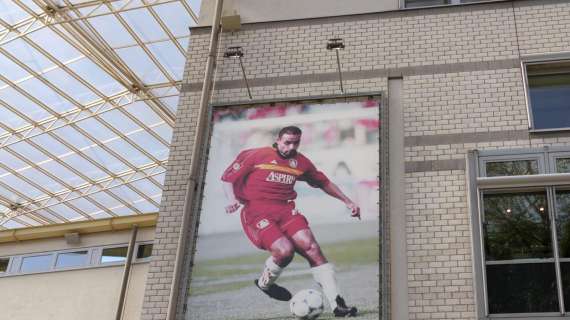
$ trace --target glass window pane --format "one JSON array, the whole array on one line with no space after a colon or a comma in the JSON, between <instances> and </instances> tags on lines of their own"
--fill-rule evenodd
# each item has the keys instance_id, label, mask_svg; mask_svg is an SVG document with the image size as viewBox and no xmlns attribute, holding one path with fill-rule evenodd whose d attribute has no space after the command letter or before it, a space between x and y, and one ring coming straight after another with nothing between
<instances>
[{"instance_id":1,"label":"glass window pane","mask_svg":"<svg viewBox=\"0 0 570 320\"><path fill-rule=\"evenodd\" d=\"M507 260L531 258L545 258L552 257L551 235L546 196L545 191L528 193L496 194L485 194L483 199L484 219L483 223L485 252L487 261L496 260Z\"/></svg>"},{"instance_id":2,"label":"glass window pane","mask_svg":"<svg viewBox=\"0 0 570 320\"><path fill-rule=\"evenodd\" d=\"M561 258L570 258L570 190L563 191L557 190L556 193L557 224L558 239L559 249L559 253Z\"/></svg>"},{"instance_id":3,"label":"glass window pane","mask_svg":"<svg viewBox=\"0 0 570 320\"><path fill-rule=\"evenodd\" d=\"M450 0L406 0L405 3L405 7L408 8L422 7L429 6L434 6L450 4Z\"/></svg>"},{"instance_id":4,"label":"glass window pane","mask_svg":"<svg viewBox=\"0 0 570 320\"><path fill-rule=\"evenodd\" d=\"M488 177L501 176L530 175L537 174L539 173L538 164L538 160L516 160L514 161L496 161L486 163L486 173Z\"/></svg>"},{"instance_id":5,"label":"glass window pane","mask_svg":"<svg viewBox=\"0 0 570 320\"><path fill-rule=\"evenodd\" d=\"M570 262L562 262L561 265L561 274L563 291L563 295L565 307L566 310L569 310L570 306Z\"/></svg>"},{"instance_id":6,"label":"glass window pane","mask_svg":"<svg viewBox=\"0 0 570 320\"><path fill-rule=\"evenodd\" d=\"M557 158L556 161L556 172L559 173L570 173L570 158Z\"/></svg>"},{"instance_id":7,"label":"glass window pane","mask_svg":"<svg viewBox=\"0 0 570 320\"><path fill-rule=\"evenodd\" d=\"M491 314L504 313L554 312L559 311L556 287L556 283L555 268L553 263L537 263L531 264L491 265L486 266L489 311Z\"/></svg>"},{"instance_id":8,"label":"glass window pane","mask_svg":"<svg viewBox=\"0 0 570 320\"><path fill-rule=\"evenodd\" d=\"M570 127L570 74L567 69L569 66L559 65L559 70L553 70L544 64L545 68L544 74L539 74L540 70L532 70L529 68L528 82L530 103L531 106L535 129L560 128ZM532 67L535 69L539 69L541 65Z\"/></svg>"},{"instance_id":9,"label":"glass window pane","mask_svg":"<svg viewBox=\"0 0 570 320\"><path fill-rule=\"evenodd\" d=\"M86 251L81 251L62 253L58 255L56 263L56 268L69 267L81 266L87 264L87 255L88 251L84 250Z\"/></svg>"},{"instance_id":10,"label":"glass window pane","mask_svg":"<svg viewBox=\"0 0 570 320\"><path fill-rule=\"evenodd\" d=\"M25 257L22 259L22 263L20 271L25 273L28 272L36 272L45 271L49 270L51 266L52 257L51 253L47 255L44 255Z\"/></svg>"},{"instance_id":11,"label":"glass window pane","mask_svg":"<svg viewBox=\"0 0 570 320\"><path fill-rule=\"evenodd\" d=\"M117 262L121 262L126 260L127 253L128 247L124 246L125 247L107 248L103 249L101 259L101 263Z\"/></svg>"},{"instance_id":12,"label":"glass window pane","mask_svg":"<svg viewBox=\"0 0 570 320\"><path fill-rule=\"evenodd\" d=\"M6 272L8 270L9 258L0 258L0 273Z\"/></svg>"},{"instance_id":13,"label":"glass window pane","mask_svg":"<svg viewBox=\"0 0 570 320\"><path fill-rule=\"evenodd\" d=\"M137 259L141 259L146 258L151 256L153 245L151 244L141 244L143 245L139 245L137 252Z\"/></svg>"}]
</instances>

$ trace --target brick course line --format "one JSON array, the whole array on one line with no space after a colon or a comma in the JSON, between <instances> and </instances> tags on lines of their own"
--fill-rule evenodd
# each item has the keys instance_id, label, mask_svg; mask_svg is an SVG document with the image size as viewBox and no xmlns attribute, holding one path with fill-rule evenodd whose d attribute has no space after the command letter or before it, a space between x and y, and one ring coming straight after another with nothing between
<instances>
[{"instance_id":1,"label":"brick course line","mask_svg":"<svg viewBox=\"0 0 570 320\"><path fill-rule=\"evenodd\" d=\"M396 77L440 74L464 72L481 71L520 68L520 63L519 59L504 59L502 60L475 62L467 62L451 64L446 64L415 66L396 68L390 68L373 70L353 71L343 72L343 76L344 80L350 80L369 79L381 77ZM287 76L247 79L251 87L259 87L275 85L281 85L338 81L338 72L320 73L304 75ZM241 88L245 87L244 80L223 80L216 82L216 89L221 90ZM202 90L202 83L196 82L182 85L181 92L197 92Z\"/></svg>"}]
</instances>

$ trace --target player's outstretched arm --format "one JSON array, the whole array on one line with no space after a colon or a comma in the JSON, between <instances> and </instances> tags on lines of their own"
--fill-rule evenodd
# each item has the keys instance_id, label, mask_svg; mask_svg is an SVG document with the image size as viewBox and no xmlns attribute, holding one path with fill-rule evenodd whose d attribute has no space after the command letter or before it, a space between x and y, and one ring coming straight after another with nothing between
<instances>
[{"instance_id":1,"label":"player's outstretched arm","mask_svg":"<svg viewBox=\"0 0 570 320\"><path fill-rule=\"evenodd\" d=\"M230 182L222 181L223 185L224 193L226 197L228 205L225 206L225 209L226 213L231 214L237 211L241 205L239 201L236 199L235 194L233 188L233 184Z\"/></svg>"},{"instance_id":2,"label":"player's outstretched arm","mask_svg":"<svg viewBox=\"0 0 570 320\"><path fill-rule=\"evenodd\" d=\"M343 193L341 189L337 185L332 182L330 182L321 188L321 189L331 196L336 198L344 202L347 208L351 210L351 216L360 219L360 209L356 203L355 203Z\"/></svg>"}]
</instances>

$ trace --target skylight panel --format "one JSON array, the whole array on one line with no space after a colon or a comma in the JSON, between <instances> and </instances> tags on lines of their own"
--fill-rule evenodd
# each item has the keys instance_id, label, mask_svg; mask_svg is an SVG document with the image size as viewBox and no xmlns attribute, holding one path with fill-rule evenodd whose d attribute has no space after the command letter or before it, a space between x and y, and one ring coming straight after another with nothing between
<instances>
[{"instance_id":1,"label":"skylight panel","mask_svg":"<svg viewBox=\"0 0 570 320\"><path fill-rule=\"evenodd\" d=\"M25 158L34 163L37 163L51 159L43 153L38 150L30 145L26 142L20 142L12 145L8 148L14 151Z\"/></svg>"},{"instance_id":2,"label":"skylight panel","mask_svg":"<svg viewBox=\"0 0 570 320\"><path fill-rule=\"evenodd\" d=\"M138 125L126 116L117 110L112 110L114 111L107 112L101 115L101 118L124 134L137 130L141 129L139 125Z\"/></svg>"},{"instance_id":3,"label":"skylight panel","mask_svg":"<svg viewBox=\"0 0 570 320\"><path fill-rule=\"evenodd\" d=\"M194 21L188 12L180 2L174 2L165 4L153 6L153 8L170 31L175 37L186 36L189 34L189 27L195 25Z\"/></svg>"},{"instance_id":4,"label":"skylight panel","mask_svg":"<svg viewBox=\"0 0 570 320\"><path fill-rule=\"evenodd\" d=\"M31 141L35 143L43 148L47 150L56 157L60 157L65 154L71 152L71 150L55 139L47 134L42 134L31 138Z\"/></svg>"},{"instance_id":5,"label":"skylight panel","mask_svg":"<svg viewBox=\"0 0 570 320\"><path fill-rule=\"evenodd\" d=\"M168 36L163 30L159 24L146 8L142 8L144 9L131 10L120 13L121 17L126 21L129 26L137 35L144 43L149 42L163 40L168 39Z\"/></svg>"},{"instance_id":6,"label":"skylight panel","mask_svg":"<svg viewBox=\"0 0 570 320\"><path fill-rule=\"evenodd\" d=\"M119 174L126 171L130 169L127 165L100 147L97 146L83 150L83 154L96 161L102 165L108 170L115 174Z\"/></svg>"},{"instance_id":7,"label":"skylight panel","mask_svg":"<svg viewBox=\"0 0 570 320\"><path fill-rule=\"evenodd\" d=\"M10 87L0 90L0 100L1 100L14 108L17 107L17 110L33 121L37 121L38 122L50 116L50 114L46 110L35 103L26 97L16 90ZM0 119L6 119L0 112Z\"/></svg>"},{"instance_id":8,"label":"skylight panel","mask_svg":"<svg viewBox=\"0 0 570 320\"><path fill-rule=\"evenodd\" d=\"M30 45L24 41L12 41L3 45L3 48L7 50L11 55L17 57L19 61L23 62L25 64L36 72L40 73L49 68L53 67L55 64L34 48Z\"/></svg>"},{"instance_id":9,"label":"skylight panel","mask_svg":"<svg viewBox=\"0 0 570 320\"><path fill-rule=\"evenodd\" d=\"M124 91L127 89L89 59L85 58L69 64L68 67L87 82L94 86L95 88L108 97Z\"/></svg>"},{"instance_id":10,"label":"skylight panel","mask_svg":"<svg viewBox=\"0 0 570 320\"><path fill-rule=\"evenodd\" d=\"M49 81L61 90L65 92L69 97L83 105L87 104L101 98L84 85L63 70L59 69L55 69L43 75L43 77Z\"/></svg>"},{"instance_id":11,"label":"skylight panel","mask_svg":"<svg viewBox=\"0 0 570 320\"><path fill-rule=\"evenodd\" d=\"M26 163L9 153L6 150L0 149L0 164L17 171L24 168L29 167Z\"/></svg>"},{"instance_id":12,"label":"skylight panel","mask_svg":"<svg viewBox=\"0 0 570 320\"><path fill-rule=\"evenodd\" d=\"M19 66L3 54L0 54L0 64L1 68L0 71L0 75L12 81L20 81L31 76L28 72Z\"/></svg>"},{"instance_id":13,"label":"skylight panel","mask_svg":"<svg viewBox=\"0 0 570 320\"><path fill-rule=\"evenodd\" d=\"M80 198L69 201L69 204L90 215L102 210L102 209L97 206L93 203L84 198ZM107 217L110 217L106 212Z\"/></svg>"},{"instance_id":14,"label":"skylight panel","mask_svg":"<svg viewBox=\"0 0 570 320\"><path fill-rule=\"evenodd\" d=\"M35 98L41 102L46 105L52 110L57 113L63 113L77 108L76 106L53 90L41 81L37 79L33 78L28 80L18 85L25 90Z\"/></svg>"},{"instance_id":15,"label":"skylight panel","mask_svg":"<svg viewBox=\"0 0 570 320\"><path fill-rule=\"evenodd\" d=\"M140 131L128 136L129 138L157 159L160 160L167 160L169 151L169 147L163 144L147 132L143 131Z\"/></svg>"},{"instance_id":16,"label":"skylight panel","mask_svg":"<svg viewBox=\"0 0 570 320\"><path fill-rule=\"evenodd\" d=\"M124 108L127 112L134 116L140 121L146 125L150 126L161 123L164 123L164 120L157 115L144 101L137 101L129 105Z\"/></svg>"},{"instance_id":17,"label":"skylight panel","mask_svg":"<svg viewBox=\"0 0 570 320\"><path fill-rule=\"evenodd\" d=\"M0 19L4 20L10 24L14 24L30 17L31 16L18 6L15 2L11 1L0 1Z\"/></svg>"},{"instance_id":18,"label":"skylight panel","mask_svg":"<svg viewBox=\"0 0 570 320\"><path fill-rule=\"evenodd\" d=\"M41 47L49 52L49 54L53 56L61 62L64 63L73 60L77 59L83 56L80 52L63 39L57 34L49 28L43 28L29 34L27 37L31 39Z\"/></svg>"},{"instance_id":19,"label":"skylight panel","mask_svg":"<svg viewBox=\"0 0 570 320\"><path fill-rule=\"evenodd\" d=\"M153 162L147 157L124 140L122 139L118 139L105 143L108 147L135 166L142 166L148 164Z\"/></svg>"},{"instance_id":20,"label":"skylight panel","mask_svg":"<svg viewBox=\"0 0 570 320\"><path fill-rule=\"evenodd\" d=\"M15 130L30 124L22 118L8 109L0 103L0 118L1 120L3 125L10 127L10 128Z\"/></svg>"},{"instance_id":21,"label":"skylight panel","mask_svg":"<svg viewBox=\"0 0 570 320\"><path fill-rule=\"evenodd\" d=\"M50 161L41 164L40 167L41 167L55 176L59 178L65 183L73 187L76 187L83 184L87 182L83 179L62 165L54 161Z\"/></svg>"},{"instance_id":22,"label":"skylight panel","mask_svg":"<svg viewBox=\"0 0 570 320\"><path fill-rule=\"evenodd\" d=\"M169 42L161 42L147 45L149 49L165 69L170 73L171 77L177 80L181 80L183 75L184 68L185 58L178 49L172 42L168 41Z\"/></svg>"},{"instance_id":23,"label":"skylight panel","mask_svg":"<svg viewBox=\"0 0 570 320\"><path fill-rule=\"evenodd\" d=\"M168 81L166 77L159 70L154 63L148 56L140 47L130 47L116 50L117 53L122 59L136 74L145 84L152 84L163 83Z\"/></svg>"},{"instance_id":24,"label":"skylight panel","mask_svg":"<svg viewBox=\"0 0 570 320\"><path fill-rule=\"evenodd\" d=\"M46 194L38 189L27 182L26 182L20 178L13 175L7 175L0 177L0 181L4 184L9 186L14 189L17 190L28 198L33 199L37 198Z\"/></svg>"},{"instance_id":25,"label":"skylight panel","mask_svg":"<svg viewBox=\"0 0 570 320\"><path fill-rule=\"evenodd\" d=\"M172 128L169 126L165 124L164 124L152 128L152 130L159 134L164 140L170 142L172 137Z\"/></svg>"},{"instance_id":26,"label":"skylight panel","mask_svg":"<svg viewBox=\"0 0 570 320\"><path fill-rule=\"evenodd\" d=\"M150 197L153 196L162 194L162 190L149 180L148 179L144 179L142 180L138 180L131 183L132 187L133 186L145 194Z\"/></svg>"},{"instance_id":27,"label":"skylight panel","mask_svg":"<svg viewBox=\"0 0 570 320\"><path fill-rule=\"evenodd\" d=\"M72 209L66 205L64 204L56 204L58 205L51 206L50 209L69 220L82 220L84 219L82 215L78 212Z\"/></svg>"},{"instance_id":28,"label":"skylight panel","mask_svg":"<svg viewBox=\"0 0 570 320\"><path fill-rule=\"evenodd\" d=\"M137 45L135 40L113 15L104 15L91 18L87 20L97 31L101 37L103 37L108 44L113 48L126 46Z\"/></svg>"},{"instance_id":29,"label":"skylight panel","mask_svg":"<svg viewBox=\"0 0 570 320\"><path fill-rule=\"evenodd\" d=\"M76 154L71 154L60 159L64 161L64 162L83 174L83 175L92 180L98 180L104 178L109 175L90 162L82 157Z\"/></svg>"},{"instance_id":30,"label":"skylight panel","mask_svg":"<svg viewBox=\"0 0 570 320\"><path fill-rule=\"evenodd\" d=\"M30 168L25 170L18 172L23 176L37 183L43 187L46 191L54 193L62 191L67 189L66 187L34 168Z\"/></svg>"}]
</instances>

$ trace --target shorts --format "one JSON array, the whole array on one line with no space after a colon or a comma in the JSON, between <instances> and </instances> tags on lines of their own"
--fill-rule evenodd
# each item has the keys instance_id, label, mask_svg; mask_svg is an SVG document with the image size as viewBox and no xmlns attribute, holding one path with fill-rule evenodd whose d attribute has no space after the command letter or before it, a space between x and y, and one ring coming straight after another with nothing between
<instances>
[{"instance_id":1,"label":"shorts","mask_svg":"<svg viewBox=\"0 0 570 320\"><path fill-rule=\"evenodd\" d=\"M244 231L251 242L257 247L261 249L270 250L271 244L276 240L283 236L291 238L297 231L309 228L307 219L295 209L295 203L291 201L268 202L254 201L246 204L241 213L241 220Z\"/></svg>"}]
</instances>

